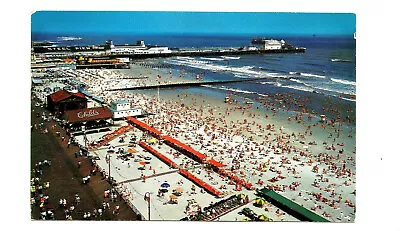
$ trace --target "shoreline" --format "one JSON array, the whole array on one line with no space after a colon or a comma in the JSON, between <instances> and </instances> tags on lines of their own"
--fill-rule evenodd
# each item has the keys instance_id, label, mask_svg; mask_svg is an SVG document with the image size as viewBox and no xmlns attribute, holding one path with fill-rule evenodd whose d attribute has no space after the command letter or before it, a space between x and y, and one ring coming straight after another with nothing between
<instances>
[{"instance_id":1,"label":"shoreline","mask_svg":"<svg viewBox=\"0 0 400 231\"><path fill-rule=\"evenodd\" d=\"M155 112L151 120L147 118L141 120L185 143L189 143L196 150L205 150L204 145L214 147L218 154L211 152L212 148L208 148L207 154L227 164L245 167L247 171L239 174L247 177L256 187L258 179L264 180L264 185L269 184L283 189L283 194L310 209L317 205L317 213L321 216L323 211L329 213L336 222L339 215L338 209L330 208L330 204L316 201L315 191L319 192L330 201L338 200L339 208L353 221L352 209L342 202L347 199L354 202L355 198L349 193L355 189L355 169L351 164L355 158L353 151L355 147L355 131L353 131L354 138L347 137L333 138L328 138L329 133L336 135L337 131L335 127L326 126L321 129L322 124L318 123L315 118L308 121L304 117L296 123L294 117L289 121L287 112L283 110L266 110L261 107L257 109L254 104L248 108L241 104L223 104L223 94L211 95L197 93L208 90L188 89L178 89L179 95L170 90L164 90L160 91L161 102L158 102L158 92L148 91L144 94L125 91L116 91L111 94L100 92L108 81L96 82L88 77L81 81L86 81L90 92L106 99L106 103L118 99L126 99L130 102L144 106L146 111ZM174 73L169 73L167 69L149 69L137 67L133 70L128 71L130 75L148 73L148 82L157 81L157 72L166 81L172 81L182 79ZM259 166L266 163L252 158L253 154L268 162L266 172ZM137 190L142 186L139 181L134 184L129 184L130 190ZM340 170L342 161L348 161L347 171ZM283 174L283 178L274 183L267 181ZM337 151L326 149L331 148L339 149L343 147L343 152L336 157ZM162 146L160 150L164 153L168 153L172 150ZM236 156L229 154L229 149L241 154ZM317 174L313 172L316 164L320 166ZM203 207L207 204L207 200L201 203ZM147 207L138 201L140 207ZM345 182L351 186L341 186ZM296 190L284 190L292 187ZM314 141L318 144L308 145ZM296 198L302 193L301 199ZM343 146L336 145L343 142ZM106 165L101 162L105 170ZM299 182L301 186L294 186ZM95 140L97 135L90 139ZM339 200L339 195L344 198ZM114 166L123 169L119 165ZM344 180L334 176L345 178ZM141 134L136 132L137 137Z\"/></svg>"}]
</instances>

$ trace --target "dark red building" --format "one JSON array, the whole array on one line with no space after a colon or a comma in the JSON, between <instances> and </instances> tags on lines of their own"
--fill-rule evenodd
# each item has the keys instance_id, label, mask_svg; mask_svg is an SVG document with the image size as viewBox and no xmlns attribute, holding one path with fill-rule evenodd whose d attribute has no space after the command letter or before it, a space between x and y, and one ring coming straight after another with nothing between
<instances>
[{"instance_id":1,"label":"dark red building","mask_svg":"<svg viewBox=\"0 0 400 231\"><path fill-rule=\"evenodd\" d=\"M108 107L98 107L96 108L91 108L72 110L65 111L64 118L68 123L69 130L73 132L92 130L92 132L99 132L110 124L112 116L112 113Z\"/></svg>"},{"instance_id":2,"label":"dark red building","mask_svg":"<svg viewBox=\"0 0 400 231\"><path fill-rule=\"evenodd\" d=\"M60 114L64 114L65 111L70 110L83 109L87 108L87 98L82 93L78 92L70 92L62 89L54 93L47 96L47 105L48 109L56 113Z\"/></svg>"}]
</instances>

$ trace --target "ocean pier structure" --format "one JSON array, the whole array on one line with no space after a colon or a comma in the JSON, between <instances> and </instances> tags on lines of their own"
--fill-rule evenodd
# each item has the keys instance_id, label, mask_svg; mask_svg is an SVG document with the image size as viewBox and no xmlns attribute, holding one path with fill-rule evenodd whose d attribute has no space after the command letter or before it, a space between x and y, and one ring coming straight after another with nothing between
<instances>
[{"instance_id":1,"label":"ocean pier structure","mask_svg":"<svg viewBox=\"0 0 400 231\"><path fill-rule=\"evenodd\" d=\"M91 68L106 67L115 68L116 63L112 61L119 58L140 59L179 56L215 56L238 55L259 55L273 53L304 53L307 49L303 47L297 47L287 43L283 40L262 40L258 43L254 43L253 39L253 46L245 46L236 48L232 47L220 49L178 49L180 48L170 49L166 46L155 46L145 45L144 41L140 40L135 44L114 45L112 40L107 41L105 45L79 46L69 46L59 47L36 45L32 45L32 52L40 57L45 58L64 58L68 57L73 58L79 57L106 58L110 62L100 61L89 63L87 62L82 65L77 65L77 68ZM125 68L126 68L121 63L117 63Z\"/></svg>"}]
</instances>

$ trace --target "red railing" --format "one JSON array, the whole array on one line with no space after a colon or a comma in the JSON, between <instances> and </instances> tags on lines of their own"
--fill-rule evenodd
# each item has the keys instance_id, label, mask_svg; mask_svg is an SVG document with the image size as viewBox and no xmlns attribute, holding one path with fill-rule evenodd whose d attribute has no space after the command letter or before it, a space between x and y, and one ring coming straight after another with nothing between
<instances>
[{"instance_id":1,"label":"red railing","mask_svg":"<svg viewBox=\"0 0 400 231\"><path fill-rule=\"evenodd\" d=\"M148 151L157 157L169 166L173 167L174 168L178 168L178 165L168 158L150 146L145 143L146 142L140 141L139 144L140 146Z\"/></svg>"},{"instance_id":2,"label":"red railing","mask_svg":"<svg viewBox=\"0 0 400 231\"><path fill-rule=\"evenodd\" d=\"M246 189L250 190L254 190L254 188L251 183L249 183L235 175L234 173L225 171L225 170L220 168L219 170L218 168L218 173L224 176L226 176L230 179L239 184L244 186Z\"/></svg>"},{"instance_id":3,"label":"red railing","mask_svg":"<svg viewBox=\"0 0 400 231\"><path fill-rule=\"evenodd\" d=\"M125 118L127 119L127 120L140 128L140 129L145 130L151 133L157 137L161 135L162 133L163 132L159 131L148 125L147 124L140 121L135 118L129 116Z\"/></svg>"},{"instance_id":4,"label":"red railing","mask_svg":"<svg viewBox=\"0 0 400 231\"><path fill-rule=\"evenodd\" d=\"M151 132L155 137L159 139L164 139L165 143L176 149L180 150L191 158L201 163L205 163L206 156L187 145L167 135L160 137L161 132L138 120L132 117L125 117L131 122L140 128L147 131ZM213 166L215 171L222 175L226 176L230 179L243 186L249 190L254 190L252 184L238 177L234 173L228 172L221 168L219 168L225 166L225 165L213 159L206 162ZM221 194L220 192L188 172L187 170L179 169L180 173L197 182L200 186L205 188L206 190L215 195L220 196ZM149 151L158 157L163 161L171 166L174 166L174 168L178 168L176 164L171 160L160 153L143 142L141 142L141 146Z\"/></svg>"},{"instance_id":5,"label":"red railing","mask_svg":"<svg viewBox=\"0 0 400 231\"><path fill-rule=\"evenodd\" d=\"M127 126L125 126L121 127L113 132L106 134L103 136L101 141L96 144L98 145L91 145L91 148L98 148L104 145L112 140L118 136L124 133L133 128L132 124Z\"/></svg>"},{"instance_id":6,"label":"red railing","mask_svg":"<svg viewBox=\"0 0 400 231\"><path fill-rule=\"evenodd\" d=\"M189 146L184 144L181 142L171 137L166 135L167 136L163 136L162 138L168 145L173 146L178 149L180 149L187 152L189 154L193 156L190 156L195 158L197 162L203 163L206 157L205 155L195 150Z\"/></svg>"},{"instance_id":7,"label":"red railing","mask_svg":"<svg viewBox=\"0 0 400 231\"><path fill-rule=\"evenodd\" d=\"M222 193L213 187L209 185L189 172L188 171L183 169L179 169L179 172L184 176L198 185L203 188L210 193L218 197L222 197Z\"/></svg>"}]
</instances>

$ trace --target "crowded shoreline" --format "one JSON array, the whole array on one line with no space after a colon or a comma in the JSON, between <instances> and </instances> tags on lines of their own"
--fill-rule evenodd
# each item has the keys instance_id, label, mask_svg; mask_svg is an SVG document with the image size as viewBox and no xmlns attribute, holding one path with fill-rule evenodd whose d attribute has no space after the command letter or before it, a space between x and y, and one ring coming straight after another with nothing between
<instances>
[{"instance_id":1,"label":"crowded shoreline","mask_svg":"<svg viewBox=\"0 0 400 231\"><path fill-rule=\"evenodd\" d=\"M145 110L154 114L140 120L151 126L226 165L228 169L247 179L257 188L266 187L271 188L318 214L336 222L347 222L355 220L355 129L339 121L320 122L318 116L299 111L293 111L273 103L276 97L285 97L280 95L259 97L254 104L245 104L246 95L234 92L229 95L232 101L224 104L225 93L207 94L210 89L205 89L204 93L196 89L187 89L137 92L123 91L106 92L111 87L129 84L135 85L156 84L160 82L176 82L184 80L183 74L174 72L167 67L142 66L133 64L130 70L113 71L105 70L70 70L66 72L75 74L74 79L85 84L89 92L105 100L106 103L123 99L134 105L139 105ZM185 216L184 212L187 201L195 200L200 207L205 207L218 200L195 186L193 191L200 194L190 194L192 183L176 173L171 173L161 176L154 177L143 182L142 175L149 176L162 172L170 172L170 167L153 157L143 170L138 171L139 167L135 161L119 158L119 155L111 155L112 170L110 175L117 183L129 179L140 179L133 182L120 184L116 187L133 206L142 214L146 214L147 204L141 197L148 191L152 191L154 200L151 220L179 220ZM153 147L196 176L222 190L226 197L238 193L233 185L213 172L207 172L199 165L164 144L154 144ZM169 198L157 197L158 185L166 181L176 187L181 187L187 190L178 200L179 204L168 204ZM148 142L152 138L135 128L124 134L125 142L111 141L108 146L126 149L131 145L130 137ZM98 168L107 174L107 149L97 149L92 153L100 159L96 161ZM297 220L289 215L278 215L272 204L271 209L262 211L274 220L281 221ZM239 220L243 218L235 210L219 218L221 220ZM105 134L103 133L87 135L89 142L96 142ZM144 155L149 156L139 147L135 146L135 156ZM256 199L254 192L245 190L251 201ZM75 137L80 145L84 145L83 137ZM60 83L55 82L47 84L52 87ZM126 126L127 122L121 121L120 126Z\"/></svg>"}]
</instances>

